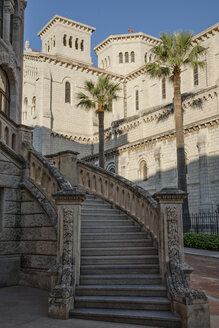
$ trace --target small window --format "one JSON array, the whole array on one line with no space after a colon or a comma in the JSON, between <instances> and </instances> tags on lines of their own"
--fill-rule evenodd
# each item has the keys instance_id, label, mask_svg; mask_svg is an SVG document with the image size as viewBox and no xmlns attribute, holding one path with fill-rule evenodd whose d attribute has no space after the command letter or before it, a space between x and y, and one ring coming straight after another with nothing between
<instances>
[{"instance_id":1,"label":"small window","mask_svg":"<svg viewBox=\"0 0 219 328\"><path fill-rule=\"evenodd\" d=\"M123 63L123 53L121 51L119 54L119 63Z\"/></svg>"},{"instance_id":2,"label":"small window","mask_svg":"<svg viewBox=\"0 0 219 328\"><path fill-rule=\"evenodd\" d=\"M131 62L135 62L135 54L133 50L131 53Z\"/></svg>"},{"instance_id":3,"label":"small window","mask_svg":"<svg viewBox=\"0 0 219 328\"><path fill-rule=\"evenodd\" d=\"M35 95L32 99L32 104L31 111L31 115L35 113L36 109L36 99Z\"/></svg>"},{"instance_id":4,"label":"small window","mask_svg":"<svg viewBox=\"0 0 219 328\"><path fill-rule=\"evenodd\" d=\"M72 48L72 35L69 39L69 47Z\"/></svg>"},{"instance_id":5,"label":"small window","mask_svg":"<svg viewBox=\"0 0 219 328\"><path fill-rule=\"evenodd\" d=\"M0 66L0 110L4 112L5 114L9 116L10 96L9 82L8 80L7 73L6 75L5 70L4 72Z\"/></svg>"},{"instance_id":6,"label":"small window","mask_svg":"<svg viewBox=\"0 0 219 328\"><path fill-rule=\"evenodd\" d=\"M66 46L67 44L67 40L66 42L67 38L67 36L66 33L63 37L63 45Z\"/></svg>"},{"instance_id":7,"label":"small window","mask_svg":"<svg viewBox=\"0 0 219 328\"><path fill-rule=\"evenodd\" d=\"M108 68L110 65L110 57L108 55Z\"/></svg>"},{"instance_id":8,"label":"small window","mask_svg":"<svg viewBox=\"0 0 219 328\"><path fill-rule=\"evenodd\" d=\"M54 35L53 46L54 48L56 44L55 37Z\"/></svg>"},{"instance_id":9,"label":"small window","mask_svg":"<svg viewBox=\"0 0 219 328\"><path fill-rule=\"evenodd\" d=\"M81 51L84 51L84 40L81 41L81 45L80 48L81 46Z\"/></svg>"},{"instance_id":10,"label":"small window","mask_svg":"<svg viewBox=\"0 0 219 328\"><path fill-rule=\"evenodd\" d=\"M139 171L139 180L142 181L146 181L148 178L148 172L147 165L145 160L144 160L140 162Z\"/></svg>"},{"instance_id":11,"label":"small window","mask_svg":"<svg viewBox=\"0 0 219 328\"><path fill-rule=\"evenodd\" d=\"M12 135L12 149L15 150L16 150L16 136L14 132Z\"/></svg>"},{"instance_id":12,"label":"small window","mask_svg":"<svg viewBox=\"0 0 219 328\"><path fill-rule=\"evenodd\" d=\"M129 53L127 52L125 52L125 63L129 63Z\"/></svg>"},{"instance_id":13,"label":"small window","mask_svg":"<svg viewBox=\"0 0 219 328\"><path fill-rule=\"evenodd\" d=\"M9 146L9 131L8 127L5 127L4 139L6 144Z\"/></svg>"},{"instance_id":14,"label":"small window","mask_svg":"<svg viewBox=\"0 0 219 328\"><path fill-rule=\"evenodd\" d=\"M146 64L147 62L147 53L146 51L144 59Z\"/></svg>"},{"instance_id":15,"label":"small window","mask_svg":"<svg viewBox=\"0 0 219 328\"><path fill-rule=\"evenodd\" d=\"M140 110L139 109L139 92L137 89L135 93L135 97L136 111Z\"/></svg>"},{"instance_id":16,"label":"small window","mask_svg":"<svg viewBox=\"0 0 219 328\"><path fill-rule=\"evenodd\" d=\"M65 85L65 103L70 103L71 101L71 87L69 82L66 82Z\"/></svg>"},{"instance_id":17,"label":"small window","mask_svg":"<svg viewBox=\"0 0 219 328\"><path fill-rule=\"evenodd\" d=\"M149 62L153 61L152 60L152 55L150 53L149 58Z\"/></svg>"},{"instance_id":18,"label":"small window","mask_svg":"<svg viewBox=\"0 0 219 328\"><path fill-rule=\"evenodd\" d=\"M193 73L194 79L194 85L198 85L199 84L198 77L198 67L196 67L198 66L194 67Z\"/></svg>"},{"instance_id":19,"label":"small window","mask_svg":"<svg viewBox=\"0 0 219 328\"><path fill-rule=\"evenodd\" d=\"M162 99L166 99L166 80L164 77L162 80Z\"/></svg>"},{"instance_id":20,"label":"small window","mask_svg":"<svg viewBox=\"0 0 219 328\"><path fill-rule=\"evenodd\" d=\"M75 49L78 50L78 38L76 38L75 43Z\"/></svg>"}]
</instances>

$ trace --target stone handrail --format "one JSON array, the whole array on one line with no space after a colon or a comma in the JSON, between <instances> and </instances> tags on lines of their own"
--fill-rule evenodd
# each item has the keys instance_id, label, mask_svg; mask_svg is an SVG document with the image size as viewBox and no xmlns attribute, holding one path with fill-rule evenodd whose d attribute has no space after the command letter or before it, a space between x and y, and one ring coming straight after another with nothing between
<instances>
[{"instance_id":1,"label":"stone handrail","mask_svg":"<svg viewBox=\"0 0 219 328\"><path fill-rule=\"evenodd\" d=\"M159 227L158 216L157 203L150 195L147 191L122 177L109 172L91 164L78 160L77 165L78 186L82 189L99 196L114 204L137 220L146 231L151 233L154 240L158 241L159 235Z\"/></svg>"},{"instance_id":2,"label":"stone handrail","mask_svg":"<svg viewBox=\"0 0 219 328\"><path fill-rule=\"evenodd\" d=\"M48 160L34 149L28 142L23 142L23 146L26 152L25 157L28 158L30 172L29 170L29 178L33 181L35 185L41 188L48 197L52 200L52 194L60 190L68 190L72 188L71 184L67 181L61 172Z\"/></svg>"},{"instance_id":3,"label":"stone handrail","mask_svg":"<svg viewBox=\"0 0 219 328\"><path fill-rule=\"evenodd\" d=\"M7 145L7 146L15 151L20 153L21 151L21 145L23 141L26 141L31 143L32 137L32 128L24 125L19 125L15 123L10 119L7 116L4 112L0 111L0 141L1 141Z\"/></svg>"}]
</instances>

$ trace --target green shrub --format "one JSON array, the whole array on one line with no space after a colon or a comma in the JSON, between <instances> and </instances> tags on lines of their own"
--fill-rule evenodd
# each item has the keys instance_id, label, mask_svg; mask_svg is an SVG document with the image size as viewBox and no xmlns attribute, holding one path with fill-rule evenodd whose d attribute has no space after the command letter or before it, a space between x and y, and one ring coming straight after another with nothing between
<instances>
[{"instance_id":1,"label":"green shrub","mask_svg":"<svg viewBox=\"0 0 219 328\"><path fill-rule=\"evenodd\" d=\"M217 251L219 250L219 236L213 235L203 234L195 233L189 232L191 233L185 233L184 236L184 246L187 247L205 249Z\"/></svg>"}]
</instances>

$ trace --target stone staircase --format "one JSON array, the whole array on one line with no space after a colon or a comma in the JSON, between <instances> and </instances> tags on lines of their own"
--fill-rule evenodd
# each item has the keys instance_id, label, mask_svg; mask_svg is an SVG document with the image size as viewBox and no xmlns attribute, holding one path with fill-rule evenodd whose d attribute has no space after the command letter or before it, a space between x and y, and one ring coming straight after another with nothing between
<instances>
[{"instance_id":1,"label":"stone staircase","mask_svg":"<svg viewBox=\"0 0 219 328\"><path fill-rule=\"evenodd\" d=\"M108 203L97 197L88 195L82 207L81 240L81 263L80 284L76 289L76 293L74 309L70 311L70 316L76 318L120 322L143 325L146 327L156 327L181 328L181 320L170 312L170 303L167 297L167 292L165 287L161 282L161 278L159 272L158 253L151 240L135 221L119 210L114 208Z\"/></svg>"}]
</instances>

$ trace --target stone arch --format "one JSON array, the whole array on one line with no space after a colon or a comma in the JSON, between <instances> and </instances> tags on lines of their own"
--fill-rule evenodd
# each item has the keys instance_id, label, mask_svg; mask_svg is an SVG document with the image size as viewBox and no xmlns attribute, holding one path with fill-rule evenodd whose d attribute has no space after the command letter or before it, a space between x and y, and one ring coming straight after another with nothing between
<instances>
[{"instance_id":1,"label":"stone arch","mask_svg":"<svg viewBox=\"0 0 219 328\"><path fill-rule=\"evenodd\" d=\"M106 167L106 170L112 173L116 173L116 166L114 162L109 162Z\"/></svg>"}]
</instances>

